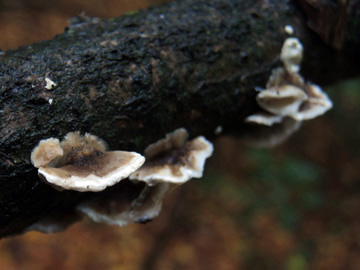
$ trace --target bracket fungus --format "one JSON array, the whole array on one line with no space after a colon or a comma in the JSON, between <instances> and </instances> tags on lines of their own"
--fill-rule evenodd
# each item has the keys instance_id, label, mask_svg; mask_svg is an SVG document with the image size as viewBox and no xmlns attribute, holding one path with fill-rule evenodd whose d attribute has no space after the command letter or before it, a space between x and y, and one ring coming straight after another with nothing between
<instances>
[{"instance_id":1,"label":"bracket fungus","mask_svg":"<svg viewBox=\"0 0 360 270\"><path fill-rule=\"evenodd\" d=\"M283 141L300 127L296 122L312 119L323 114L327 111L332 108L332 102L325 92L318 86L305 81L299 73L303 50L303 46L297 38L287 38L282 48L280 58L285 67L274 68L266 85L266 89L261 90L256 97L259 107L263 110L247 117L244 122L260 126L260 130L259 143L254 143L261 146L274 146ZM252 140L252 142L256 141L255 136ZM270 134L274 132L274 137ZM268 128L274 126L274 129Z\"/></svg>"},{"instance_id":2,"label":"bracket fungus","mask_svg":"<svg viewBox=\"0 0 360 270\"><path fill-rule=\"evenodd\" d=\"M125 226L131 223L145 223L152 220L154 218L160 213L162 206L163 199L171 189L171 184L167 183L160 183L151 187L146 184L143 190L135 197L126 198L123 196L119 196L117 189L105 191L106 195L102 194L81 203L77 207L78 211L93 221L104 223L111 225Z\"/></svg>"},{"instance_id":3,"label":"bracket fungus","mask_svg":"<svg viewBox=\"0 0 360 270\"><path fill-rule=\"evenodd\" d=\"M295 120L300 121L312 119L323 114L333 107L332 102L326 93L317 85L309 83L305 83L302 77L296 73L290 73L286 70L282 68L276 68L272 73L266 85L267 88L261 91L256 98L258 104L264 111L264 112L249 116L245 121L249 123L256 123L260 124L271 125L275 123L279 123L279 117L287 116Z\"/></svg>"},{"instance_id":4,"label":"bracket fungus","mask_svg":"<svg viewBox=\"0 0 360 270\"><path fill-rule=\"evenodd\" d=\"M205 160L212 155L213 149L213 145L202 136L200 136L188 142L188 133L184 128L180 128L171 133L167 134L166 138L162 139L155 143L150 145L145 149L144 154L146 158L145 164L139 169L130 175L129 179L143 181L150 185L162 182L178 183L179 184L183 183L193 178L198 178L202 177Z\"/></svg>"},{"instance_id":5,"label":"bracket fungus","mask_svg":"<svg viewBox=\"0 0 360 270\"><path fill-rule=\"evenodd\" d=\"M305 84L304 90L308 96L307 100L304 101L300 107L298 112L291 117L299 121L312 119L325 113L333 106L332 102L328 96L318 85L312 84Z\"/></svg>"},{"instance_id":6,"label":"bracket fungus","mask_svg":"<svg viewBox=\"0 0 360 270\"><path fill-rule=\"evenodd\" d=\"M259 93L256 98L258 105L263 109L275 115L280 116L285 116L295 114L299 109L302 102L306 100L307 96L303 90L295 86L291 85L281 85L281 86L269 88Z\"/></svg>"},{"instance_id":7,"label":"bracket fungus","mask_svg":"<svg viewBox=\"0 0 360 270\"><path fill-rule=\"evenodd\" d=\"M87 133L83 136L78 132L69 132L61 142L57 139L51 138L46 140L42 140L34 149L31 155L31 161L34 166L39 169L38 173L41 179L59 189L64 189L80 191L100 191L119 182L121 180L127 177L144 163L144 157L139 154L134 152L118 151L107 151L107 147L104 141L93 135Z\"/></svg>"}]
</instances>

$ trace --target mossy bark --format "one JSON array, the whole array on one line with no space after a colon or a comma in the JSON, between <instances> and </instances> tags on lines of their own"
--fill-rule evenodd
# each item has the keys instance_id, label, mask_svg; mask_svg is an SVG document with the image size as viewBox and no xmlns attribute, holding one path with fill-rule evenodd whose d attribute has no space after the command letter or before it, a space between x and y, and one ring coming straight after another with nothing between
<instances>
[{"instance_id":1,"label":"mossy bark","mask_svg":"<svg viewBox=\"0 0 360 270\"><path fill-rule=\"evenodd\" d=\"M283 30L285 25L290 24L295 28L295 34L305 45L304 73L314 81L324 83L331 73L340 78L360 71L353 60L360 57L357 50L348 55L348 48L359 43L358 36L345 40L342 49L335 51L326 45L304 24L305 18L300 8L296 3L277 0L267 1L223 0L183 0L152 8L109 21L81 16L73 19L70 28L50 41L45 41L7 52L0 59L0 237L19 231L54 208L69 206L92 194L72 192L58 192L41 182L29 159L32 149L42 139L52 137L62 138L66 133L77 130L94 134L105 140L110 148L142 152L147 145L163 137L167 133L181 127L187 128L192 136L204 135L211 139L217 126L221 125L226 133L246 130L242 119L258 109L254 98L256 94L255 87L263 87L273 67L279 64L279 53L286 35ZM336 62L351 68L351 73L339 73ZM45 77L57 83L52 89L46 89ZM314 68L327 72L326 77ZM351 30L360 26L353 24Z\"/></svg>"}]
</instances>

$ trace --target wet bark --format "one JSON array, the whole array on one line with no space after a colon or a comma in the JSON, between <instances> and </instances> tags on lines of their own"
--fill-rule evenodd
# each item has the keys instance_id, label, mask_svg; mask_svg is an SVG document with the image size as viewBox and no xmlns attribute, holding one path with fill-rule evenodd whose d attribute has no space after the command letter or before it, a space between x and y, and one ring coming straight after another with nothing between
<instances>
[{"instance_id":1,"label":"wet bark","mask_svg":"<svg viewBox=\"0 0 360 270\"><path fill-rule=\"evenodd\" d=\"M256 94L255 87L263 87L273 67L279 65L279 53L286 34L283 27L289 23L306 48L302 74L315 82L324 85L359 73L360 44L359 1L350 1L336 24L334 39L325 39L306 24L313 16L305 1L300 1L189 0L183 0L145 10L109 21L83 16L74 18L70 27L62 34L49 41L45 41L7 52L0 58L0 236L16 233L53 209L69 207L90 194L67 191L59 192L41 182L29 159L32 148L42 139L52 137L62 138L68 132L78 130L98 135L109 144L109 148L142 152L147 145L163 137L168 132L180 127L186 127L192 136L205 135L212 140L216 126L222 126L225 133L243 132L246 128L243 123L243 119L258 109L254 98ZM46 86L45 77L50 79L57 84L51 88ZM334 1L324 1L322 7L334 5ZM326 37L331 36L331 29L326 28ZM341 29L345 34L339 35Z\"/></svg>"}]
</instances>

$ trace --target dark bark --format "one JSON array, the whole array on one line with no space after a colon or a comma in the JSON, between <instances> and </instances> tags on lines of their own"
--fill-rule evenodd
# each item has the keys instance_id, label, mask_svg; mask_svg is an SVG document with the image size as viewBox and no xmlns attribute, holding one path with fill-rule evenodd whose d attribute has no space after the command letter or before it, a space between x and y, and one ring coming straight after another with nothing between
<instances>
[{"instance_id":1,"label":"dark bark","mask_svg":"<svg viewBox=\"0 0 360 270\"><path fill-rule=\"evenodd\" d=\"M42 183L37 176L37 170L31 165L29 157L32 149L42 139L52 137L62 138L67 132L78 130L98 135L108 143L111 149L132 150L142 152L146 145L161 138L168 132L180 127L186 127L192 136L204 135L211 139L217 126L222 125L226 134L246 130L243 124L243 118L257 110L254 87L264 86L272 68L279 64L278 56L286 35L283 29L286 24L294 25L296 35L305 45L304 74L311 80L323 84L359 73L359 47L359 25L354 22L359 11L358 1L353 1L346 14L348 19L341 26L345 34L335 47L325 43L304 23L309 18L296 3L277 0L266 1L219 0L183 0L108 21L83 16L74 19L70 28L52 40L6 52L0 61L0 237L19 231L51 210L71 206L91 193L59 192ZM45 76L54 81L58 85L50 90L45 88ZM334 1L322 1L329 5ZM50 97L54 103L49 104Z\"/></svg>"}]
</instances>

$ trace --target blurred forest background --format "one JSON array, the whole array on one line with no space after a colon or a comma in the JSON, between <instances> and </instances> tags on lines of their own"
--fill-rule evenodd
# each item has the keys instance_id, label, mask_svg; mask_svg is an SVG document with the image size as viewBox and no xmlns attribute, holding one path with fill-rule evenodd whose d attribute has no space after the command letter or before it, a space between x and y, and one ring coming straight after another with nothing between
<instances>
[{"instance_id":1,"label":"blurred forest background","mask_svg":"<svg viewBox=\"0 0 360 270\"><path fill-rule=\"evenodd\" d=\"M109 226L85 221L75 224L63 232L49 235L33 232L0 240L0 269L8 270L47 269L112 269L269 269L303 270L307 269L326 270L360 270L360 79L340 82L326 88L334 104L334 108L323 117L304 123L303 128L285 143L275 149L263 150L246 147L233 138L221 137L215 143L215 154L207 163L204 178L190 181L171 194L166 199L160 216L146 225L136 224L123 227ZM70 0L56 1L34 0L0 0L0 47L3 51L53 37L67 26L67 20L83 11L92 16L110 18L163 2L165 0Z\"/></svg>"}]
</instances>

